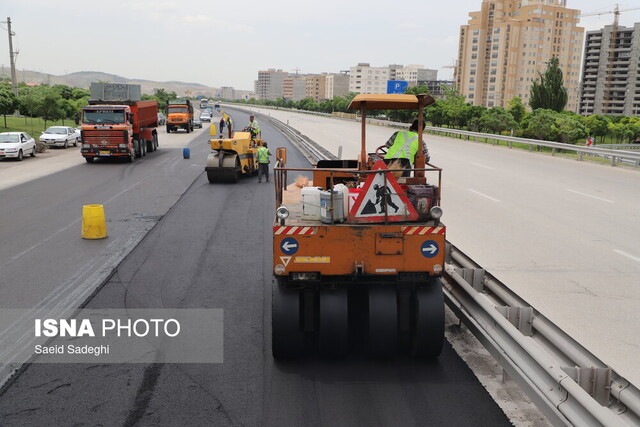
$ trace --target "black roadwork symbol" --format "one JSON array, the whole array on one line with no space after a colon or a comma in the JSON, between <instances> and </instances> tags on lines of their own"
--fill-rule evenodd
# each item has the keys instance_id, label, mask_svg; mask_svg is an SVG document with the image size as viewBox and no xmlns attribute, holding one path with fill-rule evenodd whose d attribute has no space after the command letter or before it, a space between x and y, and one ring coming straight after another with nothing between
<instances>
[{"instance_id":1,"label":"black roadwork symbol","mask_svg":"<svg viewBox=\"0 0 640 427\"><path fill-rule=\"evenodd\" d=\"M393 203L392 198L392 193L388 186L375 184L373 188L376 190L376 197L375 206L380 205L380 209L379 213L385 213L385 205L391 206L394 210L394 213L398 211L399 208Z\"/></svg>"}]
</instances>

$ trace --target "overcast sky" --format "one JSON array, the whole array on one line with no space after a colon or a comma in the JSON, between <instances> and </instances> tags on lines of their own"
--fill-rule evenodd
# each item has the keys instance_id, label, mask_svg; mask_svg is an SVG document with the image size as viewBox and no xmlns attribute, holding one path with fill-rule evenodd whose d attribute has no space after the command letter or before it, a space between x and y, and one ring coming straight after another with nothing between
<instances>
[{"instance_id":1,"label":"overcast sky","mask_svg":"<svg viewBox=\"0 0 640 427\"><path fill-rule=\"evenodd\" d=\"M405 0L397 3L377 0L326 0L319 2L284 0L259 1L249 0L218 1L214 0L109 0L0 0L2 20L10 16L14 33L14 49L18 49L17 68L59 75L79 71L100 71L134 79L193 82L215 87L226 86L252 90L258 70L273 68L304 73L339 72L364 61L376 67L391 64L421 64L438 71L441 79L451 78L454 70L443 67L452 65L457 55L459 26L468 22L468 13L480 10L481 0L428 1L422 0ZM585 13L612 10L615 3L608 0L568 0L568 7L578 9ZM588 30L595 30L613 22L613 14L582 18L581 25ZM0 64L10 65L6 24L0 24L4 31L0 38ZM620 24L628 26L640 21L640 10L620 13ZM620 9L640 8L640 0L623 0Z\"/></svg>"}]
</instances>

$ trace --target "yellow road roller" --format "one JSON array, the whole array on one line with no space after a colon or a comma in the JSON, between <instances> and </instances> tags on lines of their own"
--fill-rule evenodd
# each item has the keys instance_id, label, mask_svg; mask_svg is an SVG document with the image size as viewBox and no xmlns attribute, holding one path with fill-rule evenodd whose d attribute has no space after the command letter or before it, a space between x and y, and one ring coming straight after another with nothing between
<instances>
[{"instance_id":1,"label":"yellow road roller","mask_svg":"<svg viewBox=\"0 0 640 427\"><path fill-rule=\"evenodd\" d=\"M256 174L258 170L257 149L263 144L263 140L252 138L251 132L247 131L242 131L234 132L231 128L226 139L221 135L217 138L210 139L211 152L208 156L205 170L210 183L221 182L229 182L234 183L238 181L241 176L248 176ZM215 125L211 125L210 135L216 136Z\"/></svg>"}]
</instances>

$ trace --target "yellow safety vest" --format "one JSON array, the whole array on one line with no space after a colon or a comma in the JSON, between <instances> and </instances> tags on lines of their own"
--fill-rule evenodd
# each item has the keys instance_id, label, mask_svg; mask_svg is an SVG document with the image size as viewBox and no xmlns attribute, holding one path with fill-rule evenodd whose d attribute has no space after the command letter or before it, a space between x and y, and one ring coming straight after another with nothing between
<instances>
[{"instance_id":1,"label":"yellow safety vest","mask_svg":"<svg viewBox=\"0 0 640 427\"><path fill-rule=\"evenodd\" d=\"M257 152L258 162L261 163L269 163L269 159L270 153L267 147L262 146L258 148Z\"/></svg>"},{"instance_id":2,"label":"yellow safety vest","mask_svg":"<svg viewBox=\"0 0 640 427\"><path fill-rule=\"evenodd\" d=\"M415 157L418 150L418 133L411 131L399 131L396 135L393 145L388 150L385 159L395 159L404 158L409 160L413 163L415 163Z\"/></svg>"}]
</instances>

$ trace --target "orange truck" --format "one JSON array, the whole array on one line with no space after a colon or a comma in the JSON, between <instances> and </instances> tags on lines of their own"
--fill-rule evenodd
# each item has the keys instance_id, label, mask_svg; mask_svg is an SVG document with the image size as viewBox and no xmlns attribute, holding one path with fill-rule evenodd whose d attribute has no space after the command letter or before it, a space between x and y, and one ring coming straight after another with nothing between
<instances>
[{"instance_id":1,"label":"orange truck","mask_svg":"<svg viewBox=\"0 0 640 427\"><path fill-rule=\"evenodd\" d=\"M361 94L354 98L348 108L360 111L362 119L361 154L357 160L322 160L312 169L286 168L286 150L277 148L274 178L276 191L276 214L273 232L272 352L275 359L298 358L311 351L330 356L344 356L350 349L364 347L369 355L386 358L402 352L424 358L438 357L442 349L444 337L444 301L440 278L444 268L446 226L440 222L441 169L426 163L423 151L419 149L409 176L399 176L408 170L390 169L384 160L384 145L373 154L366 153L366 113L371 110L416 109L421 130L424 108L435 100L428 95ZM287 177L302 174L312 175L312 186L299 188L295 183L287 186ZM422 134L418 134L419 147L423 147Z\"/></svg>"},{"instance_id":2,"label":"orange truck","mask_svg":"<svg viewBox=\"0 0 640 427\"><path fill-rule=\"evenodd\" d=\"M193 131L194 107L189 99L175 99L173 100L169 100L167 108L167 114L166 129L167 133L182 128L189 132Z\"/></svg>"},{"instance_id":3,"label":"orange truck","mask_svg":"<svg viewBox=\"0 0 640 427\"><path fill-rule=\"evenodd\" d=\"M157 101L141 101L141 94L140 85L117 84L111 83L91 83L91 99L88 106L83 108L81 122L82 155L88 163L92 163L95 158L120 158L132 163L136 157L141 157L158 149L157 122L158 108Z\"/></svg>"}]
</instances>

